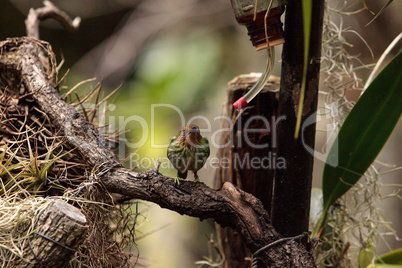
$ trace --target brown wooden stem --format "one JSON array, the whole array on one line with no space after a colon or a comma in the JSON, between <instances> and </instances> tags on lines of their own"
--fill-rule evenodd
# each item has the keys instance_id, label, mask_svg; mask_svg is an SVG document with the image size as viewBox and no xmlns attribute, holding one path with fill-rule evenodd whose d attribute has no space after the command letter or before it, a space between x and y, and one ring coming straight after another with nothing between
<instances>
[{"instance_id":1,"label":"brown wooden stem","mask_svg":"<svg viewBox=\"0 0 402 268\"><path fill-rule=\"evenodd\" d=\"M285 26L285 43L283 47L281 81L279 99L279 116L282 120L278 124L278 157L283 157L286 162L286 168L277 170L275 176L272 217L273 224L278 232L285 236L294 236L308 231L309 223L310 202L314 156L308 149L314 150L316 130L316 118L319 80L323 15L325 0L312 0L312 22L305 92L300 133L298 139L294 139L303 73L304 56L303 33L303 19L302 1L289 1L286 7Z\"/></svg>"}]
</instances>

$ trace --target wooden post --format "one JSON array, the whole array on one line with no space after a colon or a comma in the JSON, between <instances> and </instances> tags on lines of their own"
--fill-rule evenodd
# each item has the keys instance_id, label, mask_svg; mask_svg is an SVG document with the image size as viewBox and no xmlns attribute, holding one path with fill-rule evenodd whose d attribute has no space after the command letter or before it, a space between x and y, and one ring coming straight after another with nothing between
<instances>
[{"instance_id":1,"label":"wooden post","mask_svg":"<svg viewBox=\"0 0 402 268\"><path fill-rule=\"evenodd\" d=\"M274 227L281 235L286 237L298 235L308 230L313 163L314 157L306 148L314 148L316 130L315 125L317 106L320 68L321 44L324 4L324 0L313 0L311 33L306 85L300 133L298 139L294 139L295 128L303 73L303 36L302 1L289 1L286 7L285 26L285 43L283 47L281 79L279 102L279 117L281 121L278 125L278 156L284 158L286 162L286 168L277 170L275 177L272 218ZM302 124L307 122L307 118L311 122L306 125Z\"/></svg>"},{"instance_id":2,"label":"wooden post","mask_svg":"<svg viewBox=\"0 0 402 268\"><path fill-rule=\"evenodd\" d=\"M46 208L40 214L35 227L36 231L29 237L29 244L24 251L24 258L30 262L20 259L12 267L28 268L55 267L59 268L66 267L78 248L84 240L87 231L86 218L78 209L73 206L61 201L54 200L50 202Z\"/></svg>"},{"instance_id":3,"label":"wooden post","mask_svg":"<svg viewBox=\"0 0 402 268\"><path fill-rule=\"evenodd\" d=\"M221 165L215 176L215 187L219 189L225 181L229 181L260 199L267 211L271 211L272 186L276 160L275 146L275 120L277 108L277 97L279 90L279 77L271 77L266 86L253 101L249 103L236 120L238 113L231 105L240 97L244 95L258 80L260 76L253 74L236 76L228 85L227 94L223 109L223 115L231 120L222 120L223 123L221 129L227 129L222 135L220 145L227 144L217 152ZM226 258L225 267L236 268L250 267L252 255L242 240L240 234L230 228L222 228L217 224L219 241Z\"/></svg>"}]
</instances>

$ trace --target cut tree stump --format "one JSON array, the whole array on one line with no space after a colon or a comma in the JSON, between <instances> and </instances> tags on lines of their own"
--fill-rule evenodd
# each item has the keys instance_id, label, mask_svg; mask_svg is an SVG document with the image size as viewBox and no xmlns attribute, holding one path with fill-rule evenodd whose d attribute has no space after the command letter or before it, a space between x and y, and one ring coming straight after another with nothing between
<instances>
[{"instance_id":1,"label":"cut tree stump","mask_svg":"<svg viewBox=\"0 0 402 268\"><path fill-rule=\"evenodd\" d=\"M55 200L50 202L46 208L39 215L35 228L36 231L28 238L30 243L24 251L24 258L29 261L28 263L21 259L12 267L27 268L58 267L56 268L66 267L80 245L84 240L87 231L86 220L85 216L77 208L62 201Z\"/></svg>"},{"instance_id":2,"label":"cut tree stump","mask_svg":"<svg viewBox=\"0 0 402 268\"><path fill-rule=\"evenodd\" d=\"M231 118L233 123L232 131L222 132L222 139L220 145L229 144L217 152L221 163L223 158L230 160L227 168L220 164L220 168L215 174L215 187L220 188L223 183L228 181L245 191L252 194L260 200L267 211L271 211L271 204L276 152L275 124L278 104L279 84L280 78L271 76L265 87L244 109L240 115L236 118L239 113L235 110L232 104L252 88L261 76L254 74L244 74L236 77L228 83L226 98L223 108L223 116ZM222 228L217 224L219 242L225 256L225 267L236 268L250 267L252 255L238 232L228 227ZM228 120L222 120L221 129L231 129ZM265 160L257 166L251 166L257 164L259 160Z\"/></svg>"}]
</instances>

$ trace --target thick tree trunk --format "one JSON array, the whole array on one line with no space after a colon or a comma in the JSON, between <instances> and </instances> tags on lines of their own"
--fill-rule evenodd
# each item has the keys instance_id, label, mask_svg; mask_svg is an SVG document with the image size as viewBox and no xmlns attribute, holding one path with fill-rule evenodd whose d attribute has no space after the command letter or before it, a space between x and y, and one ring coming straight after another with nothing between
<instances>
[{"instance_id":1,"label":"thick tree trunk","mask_svg":"<svg viewBox=\"0 0 402 268\"><path fill-rule=\"evenodd\" d=\"M51 201L47 206L40 214L34 229L37 230L29 238L29 244L24 251L24 258L26 261L19 259L18 263L15 263L13 267L27 268L58 267L66 267L81 243L84 241L87 229L85 216L75 207L61 201Z\"/></svg>"},{"instance_id":2,"label":"thick tree trunk","mask_svg":"<svg viewBox=\"0 0 402 268\"><path fill-rule=\"evenodd\" d=\"M275 137L275 119L277 108L277 97L279 90L279 78L273 76L262 91L250 102L245 110L236 118L238 112L234 109L232 104L243 95L258 81L259 77L250 73L249 75L241 75L232 80L228 85L226 100L223 109L223 116L233 120L233 127L228 120L224 120L221 129L228 129L222 133L221 145L228 144L217 152L221 163L227 159L228 166L221 165L215 176L215 187L219 189L224 182L228 181L260 199L265 209L270 212L271 206L272 190L274 173L275 149L276 144ZM240 234L231 228L223 228L218 225L219 242L225 254L225 267L236 268L250 267L252 256Z\"/></svg>"},{"instance_id":3,"label":"thick tree trunk","mask_svg":"<svg viewBox=\"0 0 402 268\"><path fill-rule=\"evenodd\" d=\"M281 81L279 100L279 117L281 121L278 124L278 156L286 159L286 168L277 170L275 177L272 219L274 226L280 234L286 237L298 235L308 230L313 161L314 157L306 148L314 148L316 128L315 129L320 68L321 44L324 0L313 0L312 22L306 86L301 130L298 140L294 139L295 128L303 73L303 33L302 10L302 1L289 1L286 8L285 29L285 43L283 47Z\"/></svg>"}]
</instances>

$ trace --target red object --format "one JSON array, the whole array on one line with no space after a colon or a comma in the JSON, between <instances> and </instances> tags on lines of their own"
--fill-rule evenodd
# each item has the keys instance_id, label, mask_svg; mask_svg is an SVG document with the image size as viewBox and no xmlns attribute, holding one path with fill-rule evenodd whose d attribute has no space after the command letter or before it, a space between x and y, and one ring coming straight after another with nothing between
<instances>
[{"instance_id":1,"label":"red object","mask_svg":"<svg viewBox=\"0 0 402 268\"><path fill-rule=\"evenodd\" d=\"M246 98L242 97L238 99L233 105L235 109L239 111L249 103L244 99Z\"/></svg>"}]
</instances>

